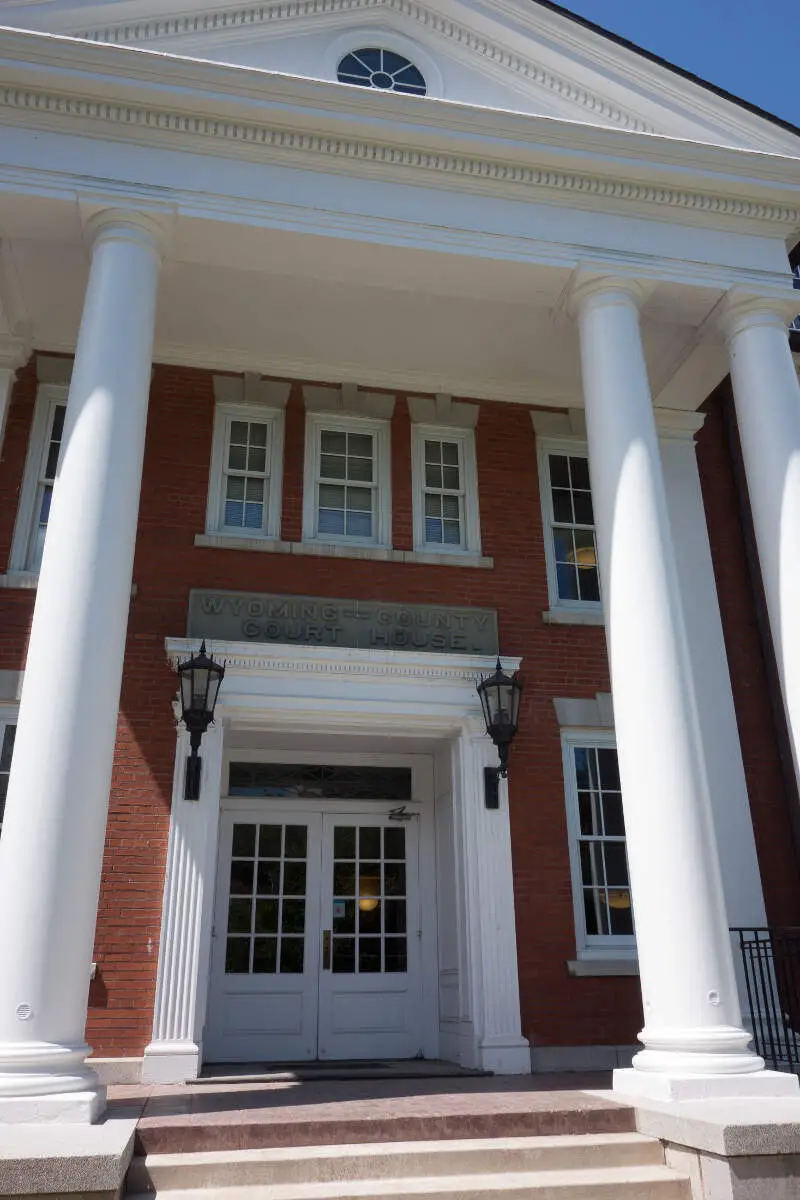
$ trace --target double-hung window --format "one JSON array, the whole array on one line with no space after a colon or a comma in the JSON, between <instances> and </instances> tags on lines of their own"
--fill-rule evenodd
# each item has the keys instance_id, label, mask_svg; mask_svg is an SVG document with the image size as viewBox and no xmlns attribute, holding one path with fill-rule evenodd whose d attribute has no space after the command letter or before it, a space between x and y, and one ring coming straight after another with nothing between
<instances>
[{"instance_id":1,"label":"double-hung window","mask_svg":"<svg viewBox=\"0 0 800 1200\"><path fill-rule=\"evenodd\" d=\"M573 732L563 735L564 768L578 957L634 956L636 950L621 793L616 748L610 734Z\"/></svg>"},{"instance_id":2,"label":"double-hung window","mask_svg":"<svg viewBox=\"0 0 800 1200\"><path fill-rule=\"evenodd\" d=\"M0 836L2 831L6 797L16 730L16 718L10 718L0 717Z\"/></svg>"},{"instance_id":3,"label":"double-hung window","mask_svg":"<svg viewBox=\"0 0 800 1200\"><path fill-rule=\"evenodd\" d=\"M61 453L66 406L66 389L53 385L44 385L39 388L30 437L10 561L10 570L37 573L40 569L52 498Z\"/></svg>"},{"instance_id":4,"label":"double-hung window","mask_svg":"<svg viewBox=\"0 0 800 1200\"><path fill-rule=\"evenodd\" d=\"M283 445L283 415L282 411L248 405L216 404L211 474L206 524L208 533L245 538L277 538L280 532L281 476Z\"/></svg>"},{"instance_id":5,"label":"double-hung window","mask_svg":"<svg viewBox=\"0 0 800 1200\"><path fill-rule=\"evenodd\" d=\"M387 422L364 418L340 417L308 412L304 501L304 536L307 540L388 546L391 541L391 521L389 479L389 427Z\"/></svg>"},{"instance_id":6,"label":"double-hung window","mask_svg":"<svg viewBox=\"0 0 800 1200\"><path fill-rule=\"evenodd\" d=\"M437 553L480 553L480 526L478 504L474 431L413 424L412 429L412 449L414 540L416 550Z\"/></svg>"},{"instance_id":7,"label":"double-hung window","mask_svg":"<svg viewBox=\"0 0 800 1200\"><path fill-rule=\"evenodd\" d=\"M599 609L600 593L596 538L588 459L584 450L576 447L544 444L540 449L540 474L542 486L542 505L545 523L545 544L551 607Z\"/></svg>"}]
</instances>

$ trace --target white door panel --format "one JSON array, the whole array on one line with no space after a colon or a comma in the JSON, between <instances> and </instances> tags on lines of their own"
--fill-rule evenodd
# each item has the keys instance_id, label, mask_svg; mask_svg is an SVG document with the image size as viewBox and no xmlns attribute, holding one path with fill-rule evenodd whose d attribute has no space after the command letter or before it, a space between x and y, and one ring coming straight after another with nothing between
<instances>
[{"instance_id":1,"label":"white door panel","mask_svg":"<svg viewBox=\"0 0 800 1200\"><path fill-rule=\"evenodd\" d=\"M383 817L359 816L326 816L324 821L322 877L323 958L320 977L319 1052L320 1059L412 1058L421 1052L421 993L418 818L396 823Z\"/></svg>"},{"instance_id":2,"label":"white door panel","mask_svg":"<svg viewBox=\"0 0 800 1200\"><path fill-rule=\"evenodd\" d=\"M296 814L265 810L263 816L247 811L226 813L222 816L210 1003L205 1053L209 1061L300 1061L317 1057L317 1014L319 959L321 814Z\"/></svg>"}]
</instances>

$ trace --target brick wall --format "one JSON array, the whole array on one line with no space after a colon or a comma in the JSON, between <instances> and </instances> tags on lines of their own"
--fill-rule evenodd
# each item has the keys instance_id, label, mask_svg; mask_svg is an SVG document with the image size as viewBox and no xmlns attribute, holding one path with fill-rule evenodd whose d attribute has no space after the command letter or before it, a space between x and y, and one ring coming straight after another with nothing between
<instances>
[{"instance_id":1,"label":"brick wall","mask_svg":"<svg viewBox=\"0 0 800 1200\"><path fill-rule=\"evenodd\" d=\"M534 434L527 408L483 402L476 436L483 551L494 558L494 570L302 557L194 547L193 537L204 529L213 417L212 375L207 372L159 365L154 370L134 573L137 593L132 601L96 942L98 975L91 988L88 1038L99 1055L139 1054L150 1039L175 742L171 706L176 681L165 661L164 637L184 632L190 587L493 607L498 610L502 651L523 656L526 681L518 736L512 751L510 800L523 1032L538 1044L632 1043L642 1020L637 979L570 979L565 970L575 946L559 731L552 702L554 696L590 697L609 688L603 629L546 625L540 616L548 606ZM714 422L703 437L704 482L718 573L724 571L734 611L725 633L736 641L747 612L746 582L725 497L728 482ZM765 816L756 823L762 864L770 871L774 855L786 877L786 839L771 773L769 728L749 737L751 723L759 724L761 699L737 698L750 787ZM19 377L10 411L0 476L0 564L7 560L35 392L35 373L30 365ZM300 538L304 413L300 384L293 387L286 416L282 535L287 541ZM412 545L409 416L405 397L399 394L392 426L394 546L408 549ZM0 593L0 666L18 667L22 662L34 594L4 589ZM755 651L742 649L743 666L733 677L739 689Z\"/></svg>"}]
</instances>

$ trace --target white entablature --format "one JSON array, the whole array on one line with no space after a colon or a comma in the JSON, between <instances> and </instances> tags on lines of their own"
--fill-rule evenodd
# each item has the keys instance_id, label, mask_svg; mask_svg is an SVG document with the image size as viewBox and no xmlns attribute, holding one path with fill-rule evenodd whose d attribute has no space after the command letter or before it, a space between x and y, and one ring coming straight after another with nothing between
<instances>
[{"instance_id":1,"label":"white entablature","mask_svg":"<svg viewBox=\"0 0 800 1200\"><path fill-rule=\"evenodd\" d=\"M8 0L0 5L0 24L304 77L335 80L337 62L348 51L364 45L382 45L413 59L425 75L430 95L442 99L720 145L791 153L794 134L572 18L526 0L465 5L461 0L284 0L261 3L209 0L188 10L171 0L120 0L90 4L71 0Z\"/></svg>"}]
</instances>

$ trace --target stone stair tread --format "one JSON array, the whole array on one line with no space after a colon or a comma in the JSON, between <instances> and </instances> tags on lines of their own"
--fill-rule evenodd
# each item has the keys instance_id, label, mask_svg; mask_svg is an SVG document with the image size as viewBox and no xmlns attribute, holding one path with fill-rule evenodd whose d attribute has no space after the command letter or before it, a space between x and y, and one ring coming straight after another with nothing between
<instances>
[{"instance_id":1,"label":"stone stair tread","mask_svg":"<svg viewBox=\"0 0 800 1200\"><path fill-rule=\"evenodd\" d=\"M660 1144L650 1136L632 1132L565 1134L442 1140L333 1144L255 1148L249 1149L154 1153L136 1158L133 1163L167 1167L193 1164L219 1164L231 1161L254 1163L295 1163L301 1160L312 1161L361 1158L367 1161L380 1157L396 1157L467 1153L520 1151L576 1148L593 1146L618 1148L628 1146L652 1148L655 1153L660 1153Z\"/></svg>"},{"instance_id":2,"label":"stone stair tread","mask_svg":"<svg viewBox=\"0 0 800 1200\"><path fill-rule=\"evenodd\" d=\"M284 1185L253 1185L183 1189L163 1189L172 1200L341 1200L355 1199L398 1200L410 1196L443 1196L467 1200L472 1196L517 1195L522 1200L532 1193L539 1200L574 1197L578 1200L610 1200L630 1194L631 1200L690 1200L688 1177L662 1165L628 1165L582 1169L457 1175L379 1180L372 1179ZM131 1193L126 1200L150 1200L159 1192Z\"/></svg>"}]
</instances>

